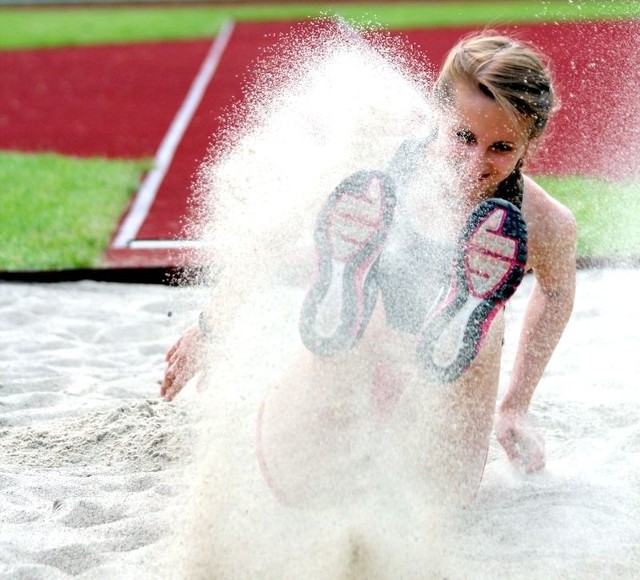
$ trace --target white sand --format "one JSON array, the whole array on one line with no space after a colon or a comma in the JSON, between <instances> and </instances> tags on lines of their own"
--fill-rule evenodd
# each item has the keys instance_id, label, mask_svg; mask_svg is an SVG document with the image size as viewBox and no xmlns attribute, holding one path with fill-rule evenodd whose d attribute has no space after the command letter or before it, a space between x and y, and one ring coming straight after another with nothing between
<instances>
[{"instance_id":1,"label":"white sand","mask_svg":"<svg viewBox=\"0 0 640 580\"><path fill-rule=\"evenodd\" d=\"M0 577L7 578L98 578L153 577L160 574L156 559L171 523L169 508L180 485L181 470L177 466L188 424L184 405L166 405L157 397L163 366L164 352L178 332L167 311L184 312L187 291L169 287L83 282L45 285L7 284L0 285L0 340L2 356L0 380Z\"/></svg>"},{"instance_id":2,"label":"white sand","mask_svg":"<svg viewBox=\"0 0 640 580\"><path fill-rule=\"evenodd\" d=\"M192 387L172 405L158 400L164 351L195 314L205 290L86 282L48 285L0 284L0 578L178 578L187 575L179 557L181 528L176 524L182 491L195 472L188 467L192 423L199 396ZM640 309L636 294L640 279L640 270L580 271L575 314L536 395L532 412L547 441L548 466L542 473L528 477L512 470L495 441L476 504L439 530L437 566L423 568L425 578L635 578L640 567L640 401L637 392L640 361L638 357ZM252 527L237 529L230 549L246 559L245 574L210 573L208 577L274 577L264 545L286 554L288 541L277 521L259 528L262 538L252 542ZM376 571L338 575L329 560L348 551L335 540L312 567L291 562L288 578L303 578L299 570L326 570L316 577L380 577ZM530 281L526 281L509 310L509 337L517 331ZM377 529L378 545L392 562L399 543L419 536L387 536ZM303 525L305 521L284 507L268 513ZM332 530L353 526L347 512L327 523ZM516 343L510 337L505 348L505 367L512 361ZM317 517L313 529L302 531L310 538L325 534ZM373 529L357 531L364 544ZM222 529L233 529L234 521L223 521ZM393 500L383 507L392 513Z\"/></svg>"}]
</instances>

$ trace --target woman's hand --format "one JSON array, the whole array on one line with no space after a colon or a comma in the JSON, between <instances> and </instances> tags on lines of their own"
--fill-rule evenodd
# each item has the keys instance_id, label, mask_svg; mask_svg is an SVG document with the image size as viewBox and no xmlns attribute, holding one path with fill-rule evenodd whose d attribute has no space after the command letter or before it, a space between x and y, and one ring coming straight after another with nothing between
<instances>
[{"instance_id":1,"label":"woman's hand","mask_svg":"<svg viewBox=\"0 0 640 580\"><path fill-rule=\"evenodd\" d=\"M160 393L163 398L168 401L174 399L196 373L203 369L207 350L207 342L202 330L195 324L185 332L168 351L165 358L167 365Z\"/></svg>"},{"instance_id":2,"label":"woman's hand","mask_svg":"<svg viewBox=\"0 0 640 580\"><path fill-rule=\"evenodd\" d=\"M512 411L499 411L496 417L495 427L496 437L505 450L512 464L528 473L537 471L545 467L545 447L543 438L524 413Z\"/></svg>"}]
</instances>

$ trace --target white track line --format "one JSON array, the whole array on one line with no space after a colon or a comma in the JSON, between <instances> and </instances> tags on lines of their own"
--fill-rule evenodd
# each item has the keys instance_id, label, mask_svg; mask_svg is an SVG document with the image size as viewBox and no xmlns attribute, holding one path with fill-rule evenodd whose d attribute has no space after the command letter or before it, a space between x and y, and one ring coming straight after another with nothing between
<instances>
[{"instance_id":1,"label":"white track line","mask_svg":"<svg viewBox=\"0 0 640 580\"><path fill-rule=\"evenodd\" d=\"M214 41L178 112L175 117L156 154L154 162L154 167L146 176L131 206L129 211L112 243L112 248L119 249L129 247L130 243L134 240L147 217L156 195L173 159L176 150L217 68L223 53L230 39L234 29L234 22L230 20L224 23Z\"/></svg>"},{"instance_id":2,"label":"white track line","mask_svg":"<svg viewBox=\"0 0 640 580\"><path fill-rule=\"evenodd\" d=\"M129 248L134 249L145 249L150 250L163 249L196 249L205 248L207 244L200 240L181 239L169 240L152 239L146 240L132 240L129 244Z\"/></svg>"}]
</instances>

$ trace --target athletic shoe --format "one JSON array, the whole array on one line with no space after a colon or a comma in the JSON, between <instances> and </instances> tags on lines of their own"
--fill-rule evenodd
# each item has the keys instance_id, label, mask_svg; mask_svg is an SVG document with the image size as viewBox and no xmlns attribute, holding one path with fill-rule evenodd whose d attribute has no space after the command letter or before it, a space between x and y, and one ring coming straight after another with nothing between
<instances>
[{"instance_id":1,"label":"athletic shoe","mask_svg":"<svg viewBox=\"0 0 640 580\"><path fill-rule=\"evenodd\" d=\"M300 324L300 333L304 344L312 352L320 356L330 356L348 349L354 345L364 332L376 302L378 291L375 275L377 262L386 240L392 222L396 200L394 182L384 173L379 171L361 171L345 179L329 197L318 217L314 236L318 257L318 267L312 286L305 298L302 309Z\"/></svg>"},{"instance_id":2,"label":"athletic shoe","mask_svg":"<svg viewBox=\"0 0 640 580\"><path fill-rule=\"evenodd\" d=\"M443 382L449 382L458 379L475 359L487 334L493 319L503 304L513 295L524 275L527 256L527 229L521 213L516 206L504 200L492 198L478 205L468 219L459 237L449 288L443 300L436 305L427 316L419 336L417 351L418 359L428 377Z\"/></svg>"}]
</instances>

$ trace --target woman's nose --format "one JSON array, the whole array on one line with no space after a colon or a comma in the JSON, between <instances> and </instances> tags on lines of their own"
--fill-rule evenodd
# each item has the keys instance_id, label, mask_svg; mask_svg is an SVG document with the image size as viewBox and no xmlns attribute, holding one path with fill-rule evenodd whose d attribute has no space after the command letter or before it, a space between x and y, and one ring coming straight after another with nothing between
<instances>
[{"instance_id":1,"label":"woman's nose","mask_svg":"<svg viewBox=\"0 0 640 580\"><path fill-rule=\"evenodd\" d=\"M467 161L467 168L472 172L487 172L491 167L491 161L488 155L487 155L482 151L478 149L474 149L470 151L466 161Z\"/></svg>"}]
</instances>

